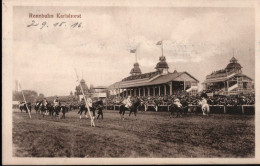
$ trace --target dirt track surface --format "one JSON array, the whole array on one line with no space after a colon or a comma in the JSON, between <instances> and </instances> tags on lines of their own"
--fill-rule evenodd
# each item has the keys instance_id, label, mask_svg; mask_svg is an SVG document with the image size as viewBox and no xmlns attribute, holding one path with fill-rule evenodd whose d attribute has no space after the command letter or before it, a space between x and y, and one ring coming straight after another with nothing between
<instances>
[{"instance_id":1,"label":"dirt track surface","mask_svg":"<svg viewBox=\"0 0 260 166\"><path fill-rule=\"evenodd\" d=\"M167 112L139 112L137 121L131 114L130 119L126 113L126 118L123 122L120 118L118 111L104 111L104 119L95 120L96 127L90 127L90 120L84 118L80 120L76 109L66 114L66 119L52 118L48 116L42 117L32 112L32 119L29 119L28 114L13 110L13 155L19 157L168 157L166 158L192 157L254 157L255 153L255 137L254 116L244 115L210 115L208 118L201 115L190 114L180 118L172 118L170 119Z\"/></svg>"}]
</instances>

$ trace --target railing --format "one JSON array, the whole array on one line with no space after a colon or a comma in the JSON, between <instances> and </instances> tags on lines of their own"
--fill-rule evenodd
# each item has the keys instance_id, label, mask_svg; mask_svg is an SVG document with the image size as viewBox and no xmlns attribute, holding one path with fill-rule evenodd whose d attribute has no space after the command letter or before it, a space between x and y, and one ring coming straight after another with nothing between
<instances>
[{"instance_id":1,"label":"railing","mask_svg":"<svg viewBox=\"0 0 260 166\"><path fill-rule=\"evenodd\" d=\"M190 88L186 90L186 92L190 92L192 90L197 90L199 88L196 86L191 86Z\"/></svg>"},{"instance_id":2,"label":"railing","mask_svg":"<svg viewBox=\"0 0 260 166\"><path fill-rule=\"evenodd\" d=\"M239 84L235 84L233 85L227 89L229 90L227 91L231 91L239 86L237 85Z\"/></svg>"},{"instance_id":3,"label":"railing","mask_svg":"<svg viewBox=\"0 0 260 166\"><path fill-rule=\"evenodd\" d=\"M210 114L241 114L254 115L255 113L255 105L239 105L235 106L231 105L210 105ZM170 105L161 105L157 106L153 105L148 105L145 107L145 111L165 112L168 112L170 107ZM188 112L191 113L201 113L201 106L197 105L189 105L188 108ZM108 109L106 110L119 110L120 105L109 105L105 107Z\"/></svg>"}]
</instances>

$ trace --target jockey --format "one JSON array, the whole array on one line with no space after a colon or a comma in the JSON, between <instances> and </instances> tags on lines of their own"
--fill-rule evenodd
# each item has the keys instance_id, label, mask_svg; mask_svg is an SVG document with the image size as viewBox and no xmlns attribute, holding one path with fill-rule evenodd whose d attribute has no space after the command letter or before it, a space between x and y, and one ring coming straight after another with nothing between
<instances>
[{"instance_id":1,"label":"jockey","mask_svg":"<svg viewBox=\"0 0 260 166\"><path fill-rule=\"evenodd\" d=\"M86 97L86 101L89 108L89 111L92 110L93 105L92 104L93 102L90 96L87 94ZM93 118L95 118L95 111L93 111ZM87 113L86 116L87 118Z\"/></svg>"},{"instance_id":2,"label":"jockey","mask_svg":"<svg viewBox=\"0 0 260 166\"><path fill-rule=\"evenodd\" d=\"M177 113L176 117L182 117L182 114L181 116L182 112L182 104L181 104L179 99L177 98L176 98L173 103L174 106L177 112ZM172 116L173 111L171 114Z\"/></svg>"},{"instance_id":3,"label":"jockey","mask_svg":"<svg viewBox=\"0 0 260 166\"><path fill-rule=\"evenodd\" d=\"M203 96L201 101L200 102L201 107L202 106L203 115L205 115L204 111L203 110L206 110L204 109L209 110L209 104L208 106L207 101L205 97Z\"/></svg>"},{"instance_id":4,"label":"jockey","mask_svg":"<svg viewBox=\"0 0 260 166\"><path fill-rule=\"evenodd\" d=\"M91 107L92 107L92 103L93 103L91 98L87 95L87 98L86 98L88 106Z\"/></svg>"},{"instance_id":5,"label":"jockey","mask_svg":"<svg viewBox=\"0 0 260 166\"><path fill-rule=\"evenodd\" d=\"M182 104L181 104L179 99L178 98L174 100L174 105L175 105L179 108L183 107L182 106Z\"/></svg>"},{"instance_id":6,"label":"jockey","mask_svg":"<svg viewBox=\"0 0 260 166\"><path fill-rule=\"evenodd\" d=\"M46 98L44 98L42 104L44 107L45 109L46 107L48 102Z\"/></svg>"},{"instance_id":7,"label":"jockey","mask_svg":"<svg viewBox=\"0 0 260 166\"><path fill-rule=\"evenodd\" d=\"M128 108L132 105L131 96L128 96L127 100L126 98L126 103L125 107Z\"/></svg>"},{"instance_id":8,"label":"jockey","mask_svg":"<svg viewBox=\"0 0 260 166\"><path fill-rule=\"evenodd\" d=\"M54 107L60 106L61 105L60 101L58 97L56 97L56 99L54 101Z\"/></svg>"},{"instance_id":9,"label":"jockey","mask_svg":"<svg viewBox=\"0 0 260 166\"><path fill-rule=\"evenodd\" d=\"M79 104L80 108L78 112L78 114L81 114L85 109L85 103L84 98L82 98Z\"/></svg>"}]
</instances>

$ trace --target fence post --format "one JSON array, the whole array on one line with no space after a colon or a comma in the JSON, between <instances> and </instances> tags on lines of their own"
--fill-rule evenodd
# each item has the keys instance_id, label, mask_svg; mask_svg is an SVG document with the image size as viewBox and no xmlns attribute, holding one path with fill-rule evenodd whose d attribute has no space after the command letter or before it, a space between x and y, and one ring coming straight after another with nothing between
<instances>
[{"instance_id":1,"label":"fence post","mask_svg":"<svg viewBox=\"0 0 260 166\"><path fill-rule=\"evenodd\" d=\"M224 114L226 114L226 105L224 105Z\"/></svg>"},{"instance_id":2,"label":"fence post","mask_svg":"<svg viewBox=\"0 0 260 166\"><path fill-rule=\"evenodd\" d=\"M115 104L114 106L114 111L115 109Z\"/></svg>"},{"instance_id":3,"label":"fence post","mask_svg":"<svg viewBox=\"0 0 260 166\"><path fill-rule=\"evenodd\" d=\"M169 113L169 104L167 107Z\"/></svg>"},{"instance_id":4,"label":"fence post","mask_svg":"<svg viewBox=\"0 0 260 166\"><path fill-rule=\"evenodd\" d=\"M242 105L242 114L244 114L244 105Z\"/></svg>"}]
</instances>

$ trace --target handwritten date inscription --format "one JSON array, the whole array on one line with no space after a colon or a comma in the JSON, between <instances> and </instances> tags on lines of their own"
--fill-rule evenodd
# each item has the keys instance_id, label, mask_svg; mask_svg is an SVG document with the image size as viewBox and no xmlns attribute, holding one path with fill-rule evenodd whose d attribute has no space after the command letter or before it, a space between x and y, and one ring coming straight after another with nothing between
<instances>
[{"instance_id":1,"label":"handwritten date inscription","mask_svg":"<svg viewBox=\"0 0 260 166\"><path fill-rule=\"evenodd\" d=\"M76 28L82 28L82 23L80 22L66 23L68 22L61 22L49 23L46 21L41 22L37 22L34 20L33 19L31 23L26 26L29 27L39 27L39 29L41 29L51 27L60 27L67 28L65 27Z\"/></svg>"}]
</instances>

